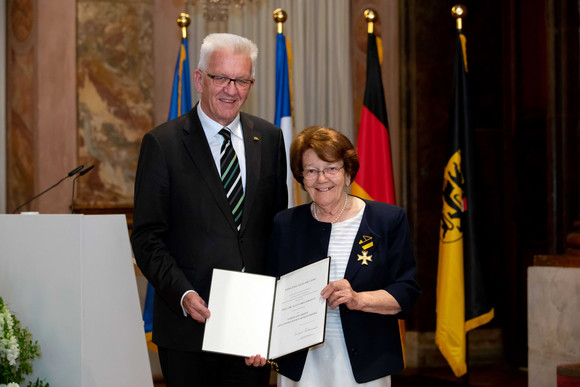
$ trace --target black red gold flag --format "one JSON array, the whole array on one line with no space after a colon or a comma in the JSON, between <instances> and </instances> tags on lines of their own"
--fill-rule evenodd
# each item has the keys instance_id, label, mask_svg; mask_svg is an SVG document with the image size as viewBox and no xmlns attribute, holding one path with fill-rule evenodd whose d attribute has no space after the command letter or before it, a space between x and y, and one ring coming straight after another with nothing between
<instances>
[{"instance_id":1,"label":"black red gold flag","mask_svg":"<svg viewBox=\"0 0 580 387\"><path fill-rule=\"evenodd\" d=\"M352 185L351 193L365 199L383 202L392 204L396 204L390 140L389 136L387 114L380 64L381 64L379 49L381 49L380 39L373 33L368 33L367 54L367 70L365 92L358 135L357 148L360 166L356 179ZM404 320L399 320L399 325L403 355L405 358L405 336L406 330Z\"/></svg>"},{"instance_id":2,"label":"black red gold flag","mask_svg":"<svg viewBox=\"0 0 580 387\"><path fill-rule=\"evenodd\" d=\"M388 129L387 114L381 74L377 37L373 33L369 33L367 48L367 72L365 93L358 136L357 147L360 164L360 168L352 188L353 194L366 199L395 204L395 194L390 141Z\"/></svg>"}]
</instances>

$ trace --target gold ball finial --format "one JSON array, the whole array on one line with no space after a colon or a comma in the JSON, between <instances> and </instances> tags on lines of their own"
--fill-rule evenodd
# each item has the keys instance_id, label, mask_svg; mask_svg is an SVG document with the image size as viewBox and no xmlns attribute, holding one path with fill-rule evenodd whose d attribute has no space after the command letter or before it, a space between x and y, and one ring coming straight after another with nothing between
<instances>
[{"instance_id":1,"label":"gold ball finial","mask_svg":"<svg viewBox=\"0 0 580 387\"><path fill-rule=\"evenodd\" d=\"M377 17L376 11L370 8L369 8L364 11L364 15L367 22L368 28L368 33L374 33L374 23L376 22L378 15Z\"/></svg>"},{"instance_id":2,"label":"gold ball finial","mask_svg":"<svg viewBox=\"0 0 580 387\"><path fill-rule=\"evenodd\" d=\"M451 10L451 14L456 20L456 25L458 30L462 30L462 19L466 17L467 15L467 9L464 5L460 4L456 4L458 5L453 6Z\"/></svg>"},{"instance_id":3,"label":"gold ball finial","mask_svg":"<svg viewBox=\"0 0 580 387\"><path fill-rule=\"evenodd\" d=\"M277 24L277 32L281 34L282 32L282 25L287 19L287 15L285 11L280 8L277 9L273 11L273 18L274 20Z\"/></svg>"},{"instance_id":4,"label":"gold ball finial","mask_svg":"<svg viewBox=\"0 0 580 387\"><path fill-rule=\"evenodd\" d=\"M180 13L180 15L177 20L177 23L180 28L187 27L190 25L190 18L189 14L185 13Z\"/></svg>"},{"instance_id":5,"label":"gold ball finial","mask_svg":"<svg viewBox=\"0 0 580 387\"><path fill-rule=\"evenodd\" d=\"M183 39L187 38L187 28L190 24L190 18L189 14L185 13L180 13L180 15L177 20L177 25L181 28L182 34Z\"/></svg>"},{"instance_id":6,"label":"gold ball finial","mask_svg":"<svg viewBox=\"0 0 580 387\"><path fill-rule=\"evenodd\" d=\"M287 15L285 11L280 8L277 8L273 13L273 17L275 22L278 23L284 23L287 19Z\"/></svg>"},{"instance_id":7,"label":"gold ball finial","mask_svg":"<svg viewBox=\"0 0 580 387\"><path fill-rule=\"evenodd\" d=\"M364 11L364 15L367 22L368 23L372 22L374 23L377 17L376 12L372 9L369 8Z\"/></svg>"},{"instance_id":8,"label":"gold ball finial","mask_svg":"<svg viewBox=\"0 0 580 387\"><path fill-rule=\"evenodd\" d=\"M451 13L454 18L462 18L466 16L467 16L467 8L463 5L460 4L453 6L451 10Z\"/></svg>"}]
</instances>

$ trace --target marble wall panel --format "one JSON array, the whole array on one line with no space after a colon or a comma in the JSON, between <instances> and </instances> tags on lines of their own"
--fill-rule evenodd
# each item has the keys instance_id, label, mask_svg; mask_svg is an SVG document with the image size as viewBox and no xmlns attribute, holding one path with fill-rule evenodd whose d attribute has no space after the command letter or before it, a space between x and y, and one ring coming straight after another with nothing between
<instances>
[{"instance_id":1,"label":"marble wall panel","mask_svg":"<svg viewBox=\"0 0 580 387\"><path fill-rule=\"evenodd\" d=\"M538 266L528 268L528 385L532 387L557 387L557 365L578 363L580 356L580 296L580 268L558 267L545 267Z\"/></svg>"},{"instance_id":2,"label":"marble wall panel","mask_svg":"<svg viewBox=\"0 0 580 387\"><path fill-rule=\"evenodd\" d=\"M76 0L61 0L52 2L42 1L37 2L37 36L35 78L36 110L35 137L36 144L35 161L37 166L35 179L37 191L42 191L56 183L77 166L77 153L76 124L77 120L76 93ZM47 214L70 213L72 186L73 180L69 179L38 199L39 212Z\"/></svg>"},{"instance_id":3,"label":"marble wall panel","mask_svg":"<svg viewBox=\"0 0 580 387\"><path fill-rule=\"evenodd\" d=\"M35 48L34 4L29 0L7 2L7 85L6 94L7 130L6 149L7 169L7 212L11 212L19 205L33 196L35 183L35 137L34 133L35 115L35 90L34 86ZM31 208L27 206L24 210Z\"/></svg>"},{"instance_id":4,"label":"marble wall panel","mask_svg":"<svg viewBox=\"0 0 580 387\"><path fill-rule=\"evenodd\" d=\"M7 178L10 183L8 189L7 211L11 212L20 204L34 196L34 173L35 169L34 152L35 143L33 130L34 106L34 96L32 84L31 69L33 65L34 54L32 50L22 55L12 52L10 64L12 79L11 78L12 87L8 96L10 108L8 113L9 121L7 159Z\"/></svg>"},{"instance_id":5,"label":"marble wall panel","mask_svg":"<svg viewBox=\"0 0 580 387\"><path fill-rule=\"evenodd\" d=\"M105 207L132 206L134 180L140 143L142 135L153 128L153 88L154 82L153 39L153 1L77 1L77 35L78 117L79 163L86 166L95 164L95 169L79 181L76 207Z\"/></svg>"}]
</instances>

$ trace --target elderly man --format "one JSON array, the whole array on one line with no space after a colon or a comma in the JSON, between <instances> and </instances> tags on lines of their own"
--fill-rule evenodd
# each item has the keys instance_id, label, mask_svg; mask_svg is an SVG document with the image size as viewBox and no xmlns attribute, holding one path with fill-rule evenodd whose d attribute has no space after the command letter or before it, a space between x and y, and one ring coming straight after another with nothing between
<instances>
[{"instance_id":1,"label":"elderly man","mask_svg":"<svg viewBox=\"0 0 580 387\"><path fill-rule=\"evenodd\" d=\"M155 299L153 319L153 341L158 345L161 367L168 386L262 386L268 384L268 367L247 367L255 360L201 352L205 321L210 315L207 303L213 268L262 273L266 270L266 248L274 214L287 207L286 163L282 131L265 120L240 112L253 84L257 49L254 43L245 38L229 34L211 34L205 38L200 51L200 61L194 75L195 86L201 97L195 107L185 115L161 125L145 135L142 142L136 177L134 222L131 239L137 264L155 289ZM257 365L261 358L255 356Z\"/></svg>"}]
</instances>

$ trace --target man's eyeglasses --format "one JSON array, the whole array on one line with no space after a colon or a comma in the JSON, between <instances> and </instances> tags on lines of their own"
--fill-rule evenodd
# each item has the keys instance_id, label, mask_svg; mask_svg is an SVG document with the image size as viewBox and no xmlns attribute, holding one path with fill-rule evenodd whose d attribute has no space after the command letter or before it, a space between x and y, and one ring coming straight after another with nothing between
<instances>
[{"instance_id":1,"label":"man's eyeglasses","mask_svg":"<svg viewBox=\"0 0 580 387\"><path fill-rule=\"evenodd\" d=\"M244 89L248 89L254 82L254 80L248 79L237 79L221 76L214 75L206 73L207 76L212 79L214 86L224 88L229 86L230 82L233 82L236 88L241 90Z\"/></svg>"},{"instance_id":2,"label":"man's eyeglasses","mask_svg":"<svg viewBox=\"0 0 580 387\"><path fill-rule=\"evenodd\" d=\"M322 170L320 170L313 168L306 169L302 171L302 174L305 180L312 180L317 179L320 173L328 177L334 177L338 175L340 171L340 170L344 168L344 166L340 167L332 166L331 167L327 167Z\"/></svg>"}]
</instances>

